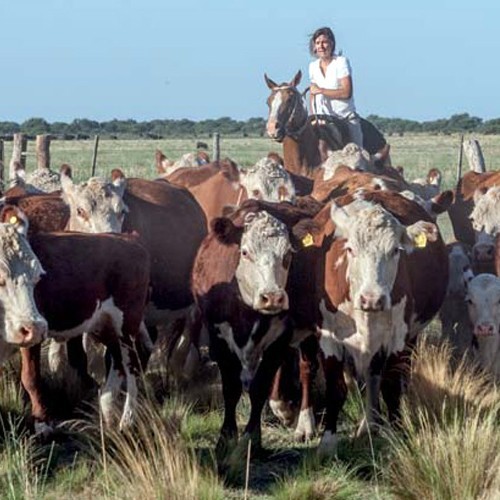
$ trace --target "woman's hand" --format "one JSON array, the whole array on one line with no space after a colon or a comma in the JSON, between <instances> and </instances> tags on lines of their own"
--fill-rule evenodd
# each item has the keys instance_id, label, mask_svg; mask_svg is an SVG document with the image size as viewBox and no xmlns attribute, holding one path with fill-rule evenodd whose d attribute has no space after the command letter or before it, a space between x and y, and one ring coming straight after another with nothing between
<instances>
[{"instance_id":1,"label":"woman's hand","mask_svg":"<svg viewBox=\"0 0 500 500\"><path fill-rule=\"evenodd\" d=\"M315 84L311 84L310 87L310 91L311 95L315 96L316 95L321 94L323 93L323 89L319 87Z\"/></svg>"}]
</instances>

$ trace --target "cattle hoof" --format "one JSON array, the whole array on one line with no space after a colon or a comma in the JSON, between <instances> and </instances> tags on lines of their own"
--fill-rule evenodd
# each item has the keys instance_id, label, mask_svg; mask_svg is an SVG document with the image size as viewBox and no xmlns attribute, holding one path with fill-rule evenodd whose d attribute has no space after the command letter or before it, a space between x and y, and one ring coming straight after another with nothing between
<instances>
[{"instance_id":1,"label":"cattle hoof","mask_svg":"<svg viewBox=\"0 0 500 500\"><path fill-rule=\"evenodd\" d=\"M40 421L35 421L34 426L34 432L36 437L41 439L44 440L49 438L54 432L54 426L51 424L46 422Z\"/></svg>"},{"instance_id":2,"label":"cattle hoof","mask_svg":"<svg viewBox=\"0 0 500 500\"><path fill-rule=\"evenodd\" d=\"M320 441L317 451L317 453L320 458L338 458L338 436L330 431L325 431Z\"/></svg>"},{"instance_id":3,"label":"cattle hoof","mask_svg":"<svg viewBox=\"0 0 500 500\"><path fill-rule=\"evenodd\" d=\"M315 433L315 420L312 408L306 408L308 409L301 410L299 416L297 425L294 433L294 437L295 441L300 442L304 441L307 442L312 439Z\"/></svg>"},{"instance_id":4,"label":"cattle hoof","mask_svg":"<svg viewBox=\"0 0 500 500\"><path fill-rule=\"evenodd\" d=\"M297 411L293 407L291 402L286 402L282 400L269 400L269 405L273 413L281 422L284 426L291 427L297 420Z\"/></svg>"}]
</instances>

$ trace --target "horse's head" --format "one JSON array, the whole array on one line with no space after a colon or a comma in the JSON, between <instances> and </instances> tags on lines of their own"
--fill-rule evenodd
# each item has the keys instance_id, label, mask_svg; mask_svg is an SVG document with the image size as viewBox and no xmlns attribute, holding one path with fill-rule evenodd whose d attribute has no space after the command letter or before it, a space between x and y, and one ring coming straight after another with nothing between
<instances>
[{"instance_id":1,"label":"horse's head","mask_svg":"<svg viewBox=\"0 0 500 500\"><path fill-rule=\"evenodd\" d=\"M301 93L297 88L302 76L300 69L293 79L288 83L277 84L266 75L264 75L266 83L271 90L271 94L267 100L269 108L269 114L267 124L267 132L270 138L280 143L286 135L295 137L301 133L307 121L308 112Z\"/></svg>"}]
</instances>

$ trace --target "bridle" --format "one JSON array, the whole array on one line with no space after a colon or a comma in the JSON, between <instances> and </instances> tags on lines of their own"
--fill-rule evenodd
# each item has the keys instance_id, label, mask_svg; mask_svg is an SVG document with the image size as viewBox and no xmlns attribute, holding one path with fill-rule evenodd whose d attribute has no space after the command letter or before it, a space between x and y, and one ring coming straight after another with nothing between
<instances>
[{"instance_id":1,"label":"bridle","mask_svg":"<svg viewBox=\"0 0 500 500\"><path fill-rule=\"evenodd\" d=\"M293 106L289 113L284 126L285 135L297 140L303 132L309 123L309 119L307 110L307 106L304 101L306 93L309 91L309 87L305 89L303 93L300 93L296 88L288 85L275 88L274 92L283 90L292 89L293 91ZM296 119L302 119L302 123L297 126L297 128L292 128Z\"/></svg>"}]
</instances>

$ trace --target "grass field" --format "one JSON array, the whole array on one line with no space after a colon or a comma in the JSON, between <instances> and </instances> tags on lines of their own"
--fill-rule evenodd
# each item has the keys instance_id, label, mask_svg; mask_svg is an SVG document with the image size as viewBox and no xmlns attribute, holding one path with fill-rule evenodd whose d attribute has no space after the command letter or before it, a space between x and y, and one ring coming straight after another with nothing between
<instances>
[{"instance_id":1,"label":"grass field","mask_svg":"<svg viewBox=\"0 0 500 500\"><path fill-rule=\"evenodd\" d=\"M316 456L317 437L309 443L294 443L292 430L281 427L267 410L264 416L263 434L264 454L252 458L248 471L245 453L236 458L224 476L219 475L213 452L222 420L220 389L217 384L208 385L203 373L184 391L169 385L164 368L146 374L142 381L143 400L137 423L129 433L102 430L95 406L96 394L71 412L72 419L60 426L53 441L43 442L28 436L25 418L27 412L19 388L18 359L8 363L0 378L0 499L215 499L281 499L285 500L374 499L498 500L500 496L500 396L497 388L466 366L452 364L448 348L436 344L440 326L435 320L424 334L429 341L420 346L405 407L403 431L384 430L381 434L363 439L352 439L353 432L362 416L362 405L358 394L352 392L341 416L341 438L338 458L321 460ZM459 136L417 136L391 137L393 165L404 165L407 178L421 177L433 166L443 171L445 188L454 186L458 158ZM173 160L192 150L197 142L193 140L100 141L96 174L105 175L113 168L121 166L128 176L155 177L154 152L157 147ZM93 141L54 142L51 147L52 167L56 168L63 162L73 165L76 179L88 178L93 148ZM221 154L244 166L250 165L271 150L280 151L280 146L266 139L229 139L221 139ZM500 136L479 137L488 169L500 169ZM51 383L54 401L63 406L78 398L73 387L68 396L61 386L68 377ZM239 410L239 424L243 426L248 415L248 400L243 398ZM439 221L447 241L452 237L446 218ZM27 165L29 171L35 166L35 157L30 153ZM196 402L194 394L203 394L203 402ZM10 144L6 143L5 157L10 158Z\"/></svg>"}]
</instances>

